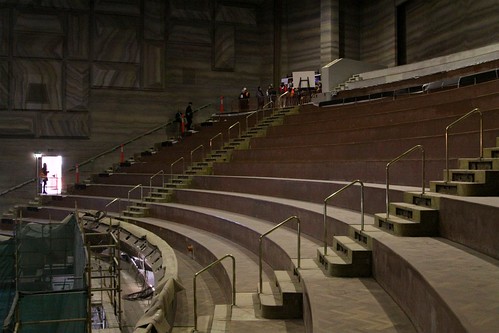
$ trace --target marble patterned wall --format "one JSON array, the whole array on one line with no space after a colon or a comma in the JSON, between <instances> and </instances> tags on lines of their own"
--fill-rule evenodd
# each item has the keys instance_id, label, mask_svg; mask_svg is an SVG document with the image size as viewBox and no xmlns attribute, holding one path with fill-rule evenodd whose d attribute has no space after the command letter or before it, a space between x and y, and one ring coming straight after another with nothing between
<instances>
[{"instance_id":1,"label":"marble patterned wall","mask_svg":"<svg viewBox=\"0 0 499 333\"><path fill-rule=\"evenodd\" d=\"M499 3L495 0L488 0L472 1L468 0L440 1L411 0L406 2L407 32L407 59L408 63L424 60L457 52L480 47L499 41Z\"/></svg>"}]
</instances>

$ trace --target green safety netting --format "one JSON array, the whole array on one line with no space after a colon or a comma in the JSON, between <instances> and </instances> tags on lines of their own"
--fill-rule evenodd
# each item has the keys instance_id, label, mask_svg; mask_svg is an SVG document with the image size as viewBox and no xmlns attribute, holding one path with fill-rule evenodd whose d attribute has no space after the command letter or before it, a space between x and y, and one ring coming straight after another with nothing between
<instances>
[{"instance_id":1,"label":"green safety netting","mask_svg":"<svg viewBox=\"0 0 499 333\"><path fill-rule=\"evenodd\" d=\"M11 268L14 272L14 277L18 284L14 286L17 297L11 308L7 310L10 314L4 323L4 330L17 324L19 333L44 332L69 332L82 333L87 331L87 312L88 293L85 273L86 259L86 254L81 233L75 215L71 214L61 223L54 223L46 224L38 223L18 222L11 252L12 261L16 268ZM5 292L13 290L6 288Z\"/></svg>"}]
</instances>

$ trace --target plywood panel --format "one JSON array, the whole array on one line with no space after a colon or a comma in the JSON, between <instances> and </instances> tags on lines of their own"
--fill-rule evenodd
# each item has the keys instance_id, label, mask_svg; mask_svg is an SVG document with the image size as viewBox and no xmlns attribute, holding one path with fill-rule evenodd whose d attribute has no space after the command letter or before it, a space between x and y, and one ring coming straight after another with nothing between
<instances>
[{"instance_id":1,"label":"plywood panel","mask_svg":"<svg viewBox=\"0 0 499 333\"><path fill-rule=\"evenodd\" d=\"M56 35L30 32L28 33L16 33L14 41L14 55L21 57L31 57L54 58L61 59L63 56L63 46L64 40L62 35Z\"/></svg>"}]
</instances>

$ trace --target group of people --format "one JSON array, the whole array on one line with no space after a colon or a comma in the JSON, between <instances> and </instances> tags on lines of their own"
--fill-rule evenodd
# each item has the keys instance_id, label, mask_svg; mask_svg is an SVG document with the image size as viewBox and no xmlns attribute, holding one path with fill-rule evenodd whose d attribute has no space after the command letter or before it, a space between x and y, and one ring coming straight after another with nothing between
<instances>
[{"instance_id":1,"label":"group of people","mask_svg":"<svg viewBox=\"0 0 499 333\"><path fill-rule=\"evenodd\" d=\"M179 137L185 133L186 131L190 131L192 129L193 117L192 102L189 102L188 105L185 110L185 114L180 111L177 112L175 116L175 122L178 123L179 127Z\"/></svg>"},{"instance_id":2,"label":"group of people","mask_svg":"<svg viewBox=\"0 0 499 333\"><path fill-rule=\"evenodd\" d=\"M315 87L311 89L302 89L294 87L292 83L285 84L283 81L277 90L270 84L265 93L259 85L257 88L256 95L257 105L257 109L262 109L266 103L272 102L274 106L277 101L277 95L281 96L281 95L285 94L283 98L280 101L281 107L297 105L309 102L312 95L321 92L322 87L320 82L316 83ZM239 97L239 111L245 111L250 109L250 93L246 87L241 90Z\"/></svg>"}]
</instances>

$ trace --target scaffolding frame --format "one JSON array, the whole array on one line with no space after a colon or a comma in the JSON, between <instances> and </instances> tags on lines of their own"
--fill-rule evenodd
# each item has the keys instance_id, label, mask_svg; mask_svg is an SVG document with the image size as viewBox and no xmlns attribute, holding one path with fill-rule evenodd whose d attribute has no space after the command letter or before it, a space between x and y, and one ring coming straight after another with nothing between
<instances>
[{"instance_id":1,"label":"scaffolding frame","mask_svg":"<svg viewBox=\"0 0 499 333\"><path fill-rule=\"evenodd\" d=\"M85 246L87 250L87 265L86 269L88 282L88 294L89 292L88 303L89 314L88 323L88 332L92 332L92 295L94 291L100 293L102 303L102 293L106 292L112 306L115 317L116 316L119 328L122 329L122 316L123 312L121 298L121 271L120 228L120 222L113 224L113 220L110 216L107 233L95 232L84 228L80 217L78 216L80 227L83 231L83 238ZM100 263L103 259L95 253L103 249L108 249L109 251L107 272L104 275ZM100 285L94 285L95 279L100 281ZM96 262L99 262L98 269L93 268Z\"/></svg>"}]
</instances>

